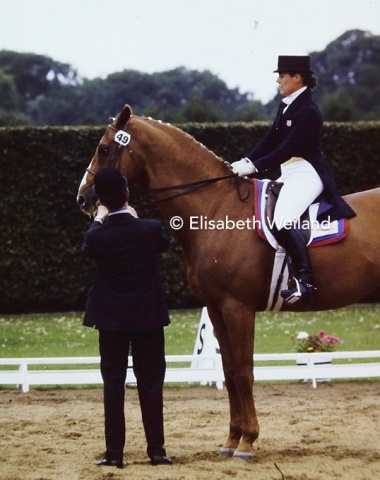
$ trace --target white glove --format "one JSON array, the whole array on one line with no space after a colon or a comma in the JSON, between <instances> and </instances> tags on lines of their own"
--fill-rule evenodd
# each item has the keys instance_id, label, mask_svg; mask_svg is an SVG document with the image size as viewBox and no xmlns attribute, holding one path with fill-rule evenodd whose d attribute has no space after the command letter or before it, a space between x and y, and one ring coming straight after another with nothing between
<instances>
[{"instance_id":1,"label":"white glove","mask_svg":"<svg viewBox=\"0 0 380 480\"><path fill-rule=\"evenodd\" d=\"M231 164L232 169L234 173L239 175L240 176L244 176L253 174L258 172L257 168L255 167L251 161L251 160L246 157L244 157L244 158Z\"/></svg>"},{"instance_id":2,"label":"white glove","mask_svg":"<svg viewBox=\"0 0 380 480\"><path fill-rule=\"evenodd\" d=\"M94 221L98 221L103 224L108 215L108 209L104 206L99 204Z\"/></svg>"}]
</instances>

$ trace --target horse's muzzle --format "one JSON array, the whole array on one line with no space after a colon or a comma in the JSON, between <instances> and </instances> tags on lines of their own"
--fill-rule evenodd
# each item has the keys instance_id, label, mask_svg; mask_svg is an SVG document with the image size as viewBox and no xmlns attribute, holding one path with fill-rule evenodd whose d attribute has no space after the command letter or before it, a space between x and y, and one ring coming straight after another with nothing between
<instances>
[{"instance_id":1,"label":"horse's muzzle","mask_svg":"<svg viewBox=\"0 0 380 480\"><path fill-rule=\"evenodd\" d=\"M91 188L84 190L80 193L78 193L76 201L77 201L77 204L82 212L90 216L92 215L97 208L97 202L98 200L92 188Z\"/></svg>"},{"instance_id":2,"label":"horse's muzzle","mask_svg":"<svg viewBox=\"0 0 380 480\"><path fill-rule=\"evenodd\" d=\"M82 211L84 211L86 207L86 199L84 195L78 195L77 198L77 204Z\"/></svg>"}]
</instances>

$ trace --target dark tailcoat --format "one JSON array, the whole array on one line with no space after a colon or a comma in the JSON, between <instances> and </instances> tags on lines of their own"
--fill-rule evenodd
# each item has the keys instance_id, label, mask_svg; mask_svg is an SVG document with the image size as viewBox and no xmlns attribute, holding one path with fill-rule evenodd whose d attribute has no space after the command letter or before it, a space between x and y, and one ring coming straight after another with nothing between
<instances>
[{"instance_id":1,"label":"dark tailcoat","mask_svg":"<svg viewBox=\"0 0 380 480\"><path fill-rule=\"evenodd\" d=\"M169 238L162 232L161 223L156 220L137 219L128 213L110 215L104 225L95 221L86 233L82 248L83 253L96 261L97 266L94 280L88 297L83 325L91 327L95 326L98 330L117 331L135 331L158 328L170 324L164 293L157 266L157 254L168 248Z\"/></svg>"},{"instance_id":2,"label":"dark tailcoat","mask_svg":"<svg viewBox=\"0 0 380 480\"><path fill-rule=\"evenodd\" d=\"M308 161L315 169L323 182L324 188L318 214L320 219L329 218L333 220L344 217L349 218L355 216L355 213L341 197L338 192L334 178L327 161L321 150L320 140L323 123L322 115L317 104L313 101L310 89L307 89L292 102L284 113L285 103L281 103L274 122L266 136L247 155L259 171L263 171L278 167L292 157L301 157Z\"/></svg>"}]
</instances>

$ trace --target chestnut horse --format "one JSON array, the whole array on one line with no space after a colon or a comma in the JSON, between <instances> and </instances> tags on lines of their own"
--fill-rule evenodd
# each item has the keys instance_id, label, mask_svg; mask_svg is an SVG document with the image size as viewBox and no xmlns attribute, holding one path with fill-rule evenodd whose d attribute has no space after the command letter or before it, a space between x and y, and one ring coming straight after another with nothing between
<instances>
[{"instance_id":1,"label":"chestnut horse","mask_svg":"<svg viewBox=\"0 0 380 480\"><path fill-rule=\"evenodd\" d=\"M96 209L96 199L92 189L94 174L104 166L116 166L131 184L142 180L149 187L164 218L176 229L173 233L183 248L187 278L192 292L206 306L219 343L230 407L230 419L229 434L220 454L250 459L253 455L252 445L259 435L259 429L252 392L253 384L253 356L255 313L266 308L275 251L251 228L219 228L227 218L230 223L253 218L254 185L251 180L234 176L229 165L186 133L177 128L154 120L133 115L130 106L126 106L104 133L79 187L78 204L83 212L92 215ZM299 302L283 309L297 311L321 310L337 308L356 302L380 287L380 188L345 196L346 200L358 215L349 221L349 234L342 242L311 249L310 253L317 289L315 301L310 305ZM192 184L168 193L164 187ZM203 180L211 180L206 186Z\"/></svg>"}]
</instances>

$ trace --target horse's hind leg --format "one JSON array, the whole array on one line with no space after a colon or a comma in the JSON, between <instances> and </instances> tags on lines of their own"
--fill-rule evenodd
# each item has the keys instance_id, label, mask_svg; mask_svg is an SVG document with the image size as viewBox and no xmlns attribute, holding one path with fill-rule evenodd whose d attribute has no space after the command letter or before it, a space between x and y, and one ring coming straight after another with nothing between
<instances>
[{"instance_id":1,"label":"horse's hind leg","mask_svg":"<svg viewBox=\"0 0 380 480\"><path fill-rule=\"evenodd\" d=\"M254 319L253 314L240 304L233 300L224 303L222 314L210 308L209 312L221 350L225 381L228 392L230 405L230 428L229 435L221 452L222 455L232 455L248 459L253 457L252 444L258 437L259 431L252 391L253 385L253 353L254 331Z\"/></svg>"}]
</instances>

